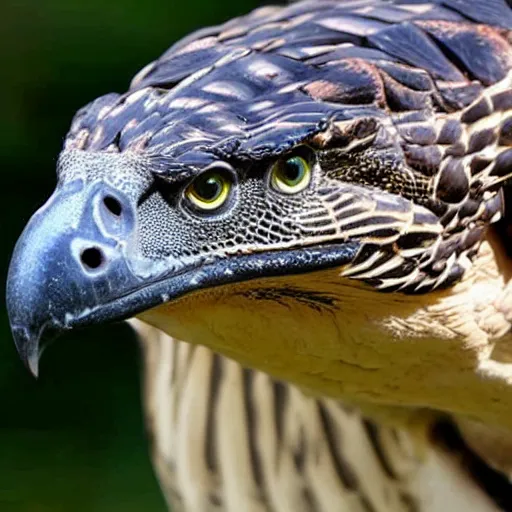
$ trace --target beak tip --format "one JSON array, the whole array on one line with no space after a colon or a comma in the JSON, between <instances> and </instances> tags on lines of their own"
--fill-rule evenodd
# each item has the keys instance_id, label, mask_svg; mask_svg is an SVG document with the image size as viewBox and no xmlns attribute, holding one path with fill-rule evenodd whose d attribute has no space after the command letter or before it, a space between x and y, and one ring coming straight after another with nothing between
<instances>
[{"instance_id":1,"label":"beak tip","mask_svg":"<svg viewBox=\"0 0 512 512\"><path fill-rule=\"evenodd\" d=\"M38 379L39 373L39 356L34 354L33 356L29 356L25 363L28 369L32 375L35 379Z\"/></svg>"},{"instance_id":2,"label":"beak tip","mask_svg":"<svg viewBox=\"0 0 512 512\"><path fill-rule=\"evenodd\" d=\"M39 341L39 336L30 336L25 329L13 328L12 332L16 347L23 362L26 367L35 378L37 378L39 374L39 360L40 356Z\"/></svg>"}]
</instances>

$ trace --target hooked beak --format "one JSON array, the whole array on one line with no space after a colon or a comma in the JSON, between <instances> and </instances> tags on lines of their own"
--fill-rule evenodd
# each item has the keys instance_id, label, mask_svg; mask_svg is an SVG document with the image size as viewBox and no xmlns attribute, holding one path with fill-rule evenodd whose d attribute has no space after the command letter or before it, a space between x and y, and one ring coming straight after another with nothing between
<instances>
[{"instance_id":1,"label":"hooked beak","mask_svg":"<svg viewBox=\"0 0 512 512\"><path fill-rule=\"evenodd\" d=\"M81 179L59 186L49 200L30 220L15 247L8 275L7 292L7 307L13 335L19 354L32 373L37 376L39 358L47 342L64 330L110 321L123 320L168 301L177 299L188 293L202 289L256 278L304 273L343 265L353 260L360 245L354 241L320 247L288 249L227 256L199 256L186 259L164 258L160 262L142 257L138 247L136 201L102 180L86 184Z\"/></svg>"},{"instance_id":2,"label":"hooked beak","mask_svg":"<svg viewBox=\"0 0 512 512\"><path fill-rule=\"evenodd\" d=\"M134 206L127 197L103 182L96 182L89 186L78 180L58 188L45 205L31 218L15 248L8 274L7 291L7 307L14 339L20 356L33 374L37 375L39 358L45 343L59 332L82 323L87 323L87 319L100 305L110 302L113 296L122 296L140 287L144 280L143 270L129 261L128 255L134 252L136 223ZM122 317L122 311L111 311L112 318Z\"/></svg>"}]
</instances>

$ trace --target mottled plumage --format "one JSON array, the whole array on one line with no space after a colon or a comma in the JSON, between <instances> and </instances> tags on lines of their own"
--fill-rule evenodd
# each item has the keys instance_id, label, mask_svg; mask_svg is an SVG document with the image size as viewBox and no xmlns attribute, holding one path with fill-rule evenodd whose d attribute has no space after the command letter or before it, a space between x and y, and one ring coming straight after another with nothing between
<instances>
[{"instance_id":1,"label":"mottled plumage","mask_svg":"<svg viewBox=\"0 0 512 512\"><path fill-rule=\"evenodd\" d=\"M177 43L135 77L127 94L103 96L77 113L64 147L89 151L139 152L152 161L151 171L176 185L219 160L227 161L240 172L249 172L256 163L269 162L302 142L318 150L318 162L327 175L315 192L322 200L298 215L300 231L290 232L277 224L262 234L262 242L288 243L339 239L341 229L343 237L365 242L356 260L344 275L363 280L385 291L424 292L456 282L467 269L489 222L497 221L505 209L500 185L510 174L509 130L512 125L512 52L507 38L511 14L501 0L491 1L485 10L467 10L467 2L412 3L407 1L389 2L362 1L300 3L283 9L266 6L245 17L196 33ZM227 250L227 240L217 240L217 250ZM339 180L347 185L340 191Z\"/></svg>"},{"instance_id":2,"label":"mottled plumage","mask_svg":"<svg viewBox=\"0 0 512 512\"><path fill-rule=\"evenodd\" d=\"M145 407L153 461L162 490L172 512L236 512L240 511L283 512L463 512L494 512L511 509L510 486L502 476L485 467L483 462L473 455L449 428L444 426L423 436L374 422L365 418L357 409L332 400L311 398L293 386L274 380L264 373L250 370L203 347L197 347L173 340L161 332L136 321L132 324L140 335L145 358Z\"/></svg>"},{"instance_id":3,"label":"mottled plumage","mask_svg":"<svg viewBox=\"0 0 512 512\"><path fill-rule=\"evenodd\" d=\"M127 93L102 96L76 113L59 159L57 192L30 223L15 252L8 285L9 312L18 349L35 372L40 342L51 328L60 330L135 316L168 333L135 321L145 355L145 403L154 462L166 497L174 512L406 512L512 510L510 478L512 471L511 283L512 71L512 10L504 0L307 0L284 7L265 7L216 27L201 30L179 41L135 76ZM205 200L203 210L190 200L190 190L201 176L214 176L205 188L224 183L229 191L217 209ZM275 171L292 159L308 180L301 189L275 187Z\"/></svg>"}]
</instances>

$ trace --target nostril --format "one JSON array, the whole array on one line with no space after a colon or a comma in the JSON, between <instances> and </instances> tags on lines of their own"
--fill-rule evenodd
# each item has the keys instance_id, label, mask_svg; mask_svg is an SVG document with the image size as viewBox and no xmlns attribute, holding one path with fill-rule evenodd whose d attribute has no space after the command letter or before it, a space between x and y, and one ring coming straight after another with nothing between
<instances>
[{"instance_id":1,"label":"nostril","mask_svg":"<svg viewBox=\"0 0 512 512\"><path fill-rule=\"evenodd\" d=\"M109 195L109 196L104 197L103 202L108 211L116 217L120 217L122 213L122 206L120 202L114 197Z\"/></svg>"},{"instance_id":2,"label":"nostril","mask_svg":"<svg viewBox=\"0 0 512 512\"><path fill-rule=\"evenodd\" d=\"M81 261L85 267L89 270L96 270L102 266L105 263L106 259L103 252L98 248L89 248L84 250L81 254Z\"/></svg>"}]
</instances>

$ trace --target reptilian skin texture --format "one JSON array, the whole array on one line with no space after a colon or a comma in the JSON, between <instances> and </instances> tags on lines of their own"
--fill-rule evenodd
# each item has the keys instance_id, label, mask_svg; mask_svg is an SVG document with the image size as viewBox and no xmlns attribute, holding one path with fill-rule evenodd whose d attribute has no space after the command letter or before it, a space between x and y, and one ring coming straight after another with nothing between
<instances>
[{"instance_id":1,"label":"reptilian skin texture","mask_svg":"<svg viewBox=\"0 0 512 512\"><path fill-rule=\"evenodd\" d=\"M502 236L507 230L505 181L511 176L512 149L512 11L503 0L390 1L368 0L304 1L283 8L266 7L218 27L204 29L180 41L136 76L128 93L106 95L77 112L60 163L61 180L70 181L80 166L68 164L80 152L90 179L103 170L90 155L116 153L138 162L140 190L138 243L143 255L152 259L222 256L351 241L360 243L359 253L342 274L383 290L422 294L457 282L470 267L488 227L506 214ZM156 463L164 492L176 511L256 511L281 512L510 510L510 502L498 506L463 469L457 461L433 445L416 445L416 439L370 422L334 401L310 399L293 387L242 367L203 348L193 348L140 326L147 357L147 407ZM197 213L183 199L183 190L203 169L220 165L231 178L235 189L222 209L208 215ZM300 146L314 167L310 186L299 194L284 196L269 188L268 170L277 159L294 153Z\"/></svg>"}]
</instances>

